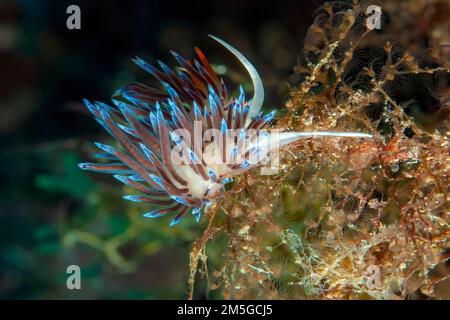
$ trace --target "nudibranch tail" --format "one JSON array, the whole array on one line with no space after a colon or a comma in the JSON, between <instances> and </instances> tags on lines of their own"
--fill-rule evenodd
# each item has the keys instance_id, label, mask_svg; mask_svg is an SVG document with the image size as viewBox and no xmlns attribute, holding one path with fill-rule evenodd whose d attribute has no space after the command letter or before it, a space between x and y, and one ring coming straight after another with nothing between
<instances>
[{"instance_id":1,"label":"nudibranch tail","mask_svg":"<svg viewBox=\"0 0 450 320\"><path fill-rule=\"evenodd\" d=\"M365 133L355 132L343 132L321 131L315 131L311 132L284 132L279 134L279 140L278 142L279 146L283 146L292 143L301 139L313 138L320 137L326 137L359 138L373 138L373 136L369 134Z\"/></svg>"},{"instance_id":2,"label":"nudibranch tail","mask_svg":"<svg viewBox=\"0 0 450 320\"><path fill-rule=\"evenodd\" d=\"M247 120L246 125L248 125L251 119L259 114L261 108L264 101L264 90L263 83L259 74L253 65L249 62L247 58L240 53L239 51L229 44L221 39L215 36L210 34L209 37L210 37L218 42L231 52L232 54L236 56L241 63L246 69L250 76L252 80L254 93L250 104L250 108Z\"/></svg>"}]
</instances>

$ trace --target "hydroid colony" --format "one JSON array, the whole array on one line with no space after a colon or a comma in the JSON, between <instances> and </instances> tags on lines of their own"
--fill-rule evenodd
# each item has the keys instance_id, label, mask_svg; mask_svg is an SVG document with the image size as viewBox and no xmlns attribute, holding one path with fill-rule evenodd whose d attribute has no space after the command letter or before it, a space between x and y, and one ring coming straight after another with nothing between
<instances>
[{"instance_id":1,"label":"hydroid colony","mask_svg":"<svg viewBox=\"0 0 450 320\"><path fill-rule=\"evenodd\" d=\"M330 2L317 9L314 21L306 35L303 60L294 70L302 79L298 86L294 87L286 104L287 113L278 119L276 126L297 131L331 130L370 132L374 138L358 141L351 139L312 139L281 149L281 169L278 175L260 177L256 171L247 172L237 180L221 202L211 213L209 226L195 244L191 253L190 278L191 297L195 285L205 284L210 295L218 294L224 298L355 299L411 299L448 297L449 197L449 90L447 85L449 68L448 49L441 41L446 29L445 15L429 32L431 48L419 51L420 46L409 35L400 33L422 17L423 12L442 12L436 8L448 7L448 2L436 0L431 2L376 2L342 1ZM438 126L426 129L409 114L412 108L411 101L397 102L395 98L399 90L411 88L418 79L428 84L431 78L441 86L431 88L440 105ZM366 29L367 5L379 4L385 13L394 18L400 10L402 19L392 19L390 24L382 17L382 31ZM224 237L227 245L220 249L215 242ZM222 249L223 260L218 263L215 252ZM422 56L419 64L411 50Z\"/></svg>"}]
</instances>

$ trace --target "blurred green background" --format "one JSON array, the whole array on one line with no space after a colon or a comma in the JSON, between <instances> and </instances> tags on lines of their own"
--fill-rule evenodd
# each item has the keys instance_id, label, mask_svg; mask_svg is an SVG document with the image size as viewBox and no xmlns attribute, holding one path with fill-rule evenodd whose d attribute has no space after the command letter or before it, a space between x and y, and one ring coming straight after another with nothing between
<instances>
[{"instance_id":1,"label":"blurred green background","mask_svg":"<svg viewBox=\"0 0 450 320\"><path fill-rule=\"evenodd\" d=\"M266 86L266 108L280 108L289 91L289 84L297 81L292 70L303 45L302 40L312 20L312 14L322 1L290 1L278 2L230 0L206 1L152 1L0 0L0 299L134 298L141 299L164 299L185 298L190 245L201 233L201 228L190 219L185 219L175 228L169 228L167 219L146 220L140 215L149 208L122 200L123 187L109 176L82 172L77 166L78 162L88 161L93 141L111 141L80 103L82 98L108 102L110 95L122 85L134 80L148 81L152 79L131 62L131 58L138 55L153 63L156 58L174 64L167 50L172 49L191 59L194 54L194 46L200 46L214 65L220 66L231 90L235 91L240 82L251 91L247 75L234 59L205 35L212 33L230 42L250 59L260 72ZM80 265L82 271L81 290L67 290L66 285L66 267L72 264ZM71 3L81 7L81 30L67 30L66 25L66 9ZM220 261L220 252L213 251L211 260ZM198 298L205 298L200 291Z\"/></svg>"}]
</instances>

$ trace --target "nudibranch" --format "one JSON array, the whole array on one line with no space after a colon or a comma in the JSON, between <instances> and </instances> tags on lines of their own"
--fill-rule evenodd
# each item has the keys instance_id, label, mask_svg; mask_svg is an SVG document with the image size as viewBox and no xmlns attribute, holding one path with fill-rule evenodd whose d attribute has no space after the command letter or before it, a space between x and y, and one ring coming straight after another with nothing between
<instances>
[{"instance_id":1,"label":"nudibranch","mask_svg":"<svg viewBox=\"0 0 450 320\"><path fill-rule=\"evenodd\" d=\"M134 59L135 63L153 76L161 83L163 90L157 89L138 83L131 83L118 90L112 97L112 105L82 100L94 117L116 140L118 147L95 143L102 152L95 154L95 158L101 159L99 163L79 163L81 169L111 174L122 183L140 192L140 195L125 195L124 199L150 204L153 210L143 215L150 218L173 215L170 226L177 224L182 216L190 212L198 223L202 213L220 193L224 192L224 186L234 177L261 164L270 152L277 148L303 138L316 137L344 137L371 138L370 134L354 132L282 132L275 134L263 128L275 117L275 111L263 115L260 110L264 99L263 83L256 69L241 53L229 44L214 36L210 36L234 55L247 70L252 80L254 91L252 99L247 100L242 85L238 97L229 97L224 81L216 73L200 49L195 48L199 60L186 60L175 52L171 52L180 66L173 70L159 60L160 70L139 58Z\"/></svg>"}]
</instances>

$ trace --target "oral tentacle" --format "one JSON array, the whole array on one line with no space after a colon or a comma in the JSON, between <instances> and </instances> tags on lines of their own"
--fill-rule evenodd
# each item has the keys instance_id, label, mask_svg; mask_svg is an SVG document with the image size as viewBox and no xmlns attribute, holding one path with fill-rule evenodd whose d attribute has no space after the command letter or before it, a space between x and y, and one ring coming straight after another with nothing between
<instances>
[{"instance_id":1,"label":"oral tentacle","mask_svg":"<svg viewBox=\"0 0 450 320\"><path fill-rule=\"evenodd\" d=\"M208 36L218 42L236 56L241 63L246 69L250 76L252 80L254 93L250 107L249 113L246 124L250 123L250 119L257 115L260 111L264 100L264 90L263 83L259 74L253 65L249 62L247 58L231 45L219 38L211 34Z\"/></svg>"}]
</instances>

